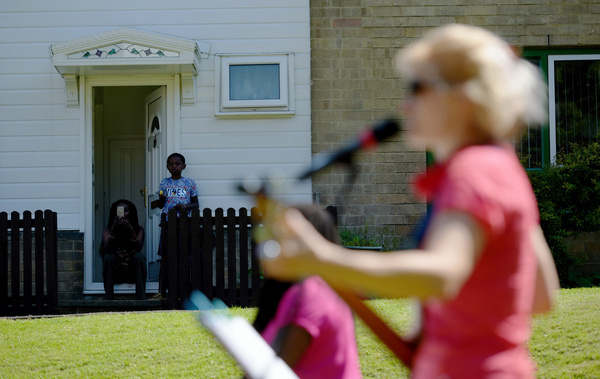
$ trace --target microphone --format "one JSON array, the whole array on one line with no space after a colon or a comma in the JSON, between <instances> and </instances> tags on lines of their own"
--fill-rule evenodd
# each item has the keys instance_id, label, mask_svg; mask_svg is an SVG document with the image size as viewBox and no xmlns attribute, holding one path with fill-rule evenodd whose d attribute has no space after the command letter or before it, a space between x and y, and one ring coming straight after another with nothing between
<instances>
[{"instance_id":1,"label":"microphone","mask_svg":"<svg viewBox=\"0 0 600 379\"><path fill-rule=\"evenodd\" d=\"M372 148L382 141L392 136L398 132L399 128L398 122L393 119L387 119L380 122L374 127L363 132L355 139L339 150L324 156L318 156L314 157L311 168L297 178L301 180L305 179L317 173L335 163L350 163L354 154L360 150Z\"/></svg>"}]
</instances>

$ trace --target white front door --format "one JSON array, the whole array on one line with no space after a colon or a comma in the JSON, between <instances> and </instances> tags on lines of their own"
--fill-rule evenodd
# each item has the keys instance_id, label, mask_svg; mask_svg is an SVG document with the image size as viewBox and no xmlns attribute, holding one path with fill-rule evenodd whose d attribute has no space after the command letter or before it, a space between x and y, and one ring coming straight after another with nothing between
<instances>
[{"instance_id":1,"label":"white front door","mask_svg":"<svg viewBox=\"0 0 600 379\"><path fill-rule=\"evenodd\" d=\"M140 190L144 188L144 172L142 168L144 167L144 141L142 138L132 139L119 139L108 139L109 171L109 184L108 182L109 205L121 199L125 199L131 201L136 206L138 217L139 225L146 230L146 223L144 198ZM115 285L115 292L129 292L135 289L135 284L123 284L119 285Z\"/></svg>"},{"instance_id":2,"label":"white front door","mask_svg":"<svg viewBox=\"0 0 600 379\"><path fill-rule=\"evenodd\" d=\"M138 211L139 225L146 229L144 213L145 206L143 196L140 190L144 189L144 171L140 169L144 167L144 140L140 139L114 139L109 141L109 195L110 193L109 205L120 199L126 199L134 203Z\"/></svg>"},{"instance_id":3,"label":"white front door","mask_svg":"<svg viewBox=\"0 0 600 379\"><path fill-rule=\"evenodd\" d=\"M148 230L146 243L148 255L148 281L156 281L159 274L159 257L157 254L159 245L160 231L159 225L161 212L160 208L152 208L151 204L158 199L158 194L160 181L166 176L166 144L165 138L166 134L165 130L167 117L166 116L166 102L165 87L163 86L153 92L145 98L146 114L145 144L146 164L146 184L147 206L146 210L148 215L147 230Z\"/></svg>"}]
</instances>

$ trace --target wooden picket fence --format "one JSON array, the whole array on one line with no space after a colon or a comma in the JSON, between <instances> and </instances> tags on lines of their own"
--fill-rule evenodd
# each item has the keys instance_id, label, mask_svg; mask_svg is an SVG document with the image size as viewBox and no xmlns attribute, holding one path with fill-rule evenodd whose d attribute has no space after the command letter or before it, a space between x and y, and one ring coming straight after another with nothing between
<instances>
[{"instance_id":1,"label":"wooden picket fence","mask_svg":"<svg viewBox=\"0 0 600 379\"><path fill-rule=\"evenodd\" d=\"M214 212L206 207L201 213L197 209L192 211L190 218L184 211L178 219L175 210L170 210L168 220L163 213L161 223L167 227L162 229L161 233L169 234L162 239L179 243L168 243L166 248L167 260L171 262L178 262L178 265L167 264L168 272L168 294L161 290L166 300L163 304L164 309L178 309L182 307L182 302L189 297L192 290L197 289L204 293L209 299L218 298L230 306L248 307L254 305L262 283L260 264L253 253L254 245L251 235L253 229L263 227L252 220L259 220L259 212L257 208L251 208L249 215L247 208L233 209L216 208ZM337 223L337 207L329 206L326 210L332 214Z\"/></svg>"},{"instance_id":2,"label":"wooden picket fence","mask_svg":"<svg viewBox=\"0 0 600 379\"><path fill-rule=\"evenodd\" d=\"M202 211L193 210L190 217L183 212L178 219L175 210L170 210L168 220L163 213L161 223L167 227L161 228L163 241L178 241L178 243L167 243L163 252L163 260L166 252L168 276L168 293L161 284L161 291L166 299L163 307L169 309L177 309L182 307L182 302L189 297L192 290L196 289L201 291L209 298L219 298L229 306L251 306L261 285L260 265L253 253L253 244L250 231L260 225L253 225L251 220L258 218L258 208L252 208L249 214L246 208L234 209L215 208L213 217L212 210L207 208ZM176 265L170 262L179 262Z\"/></svg>"},{"instance_id":3,"label":"wooden picket fence","mask_svg":"<svg viewBox=\"0 0 600 379\"><path fill-rule=\"evenodd\" d=\"M57 212L36 210L32 219L32 212L24 211L21 219L19 212L11 212L9 220L7 212L0 212L0 316L9 316L51 314L56 314L58 310L57 244Z\"/></svg>"},{"instance_id":4,"label":"wooden picket fence","mask_svg":"<svg viewBox=\"0 0 600 379\"><path fill-rule=\"evenodd\" d=\"M164 299L162 309L181 309L192 290L199 289L210 299L219 298L229 306L253 306L263 281L260 266L253 252L252 230L261 226L251 221L259 219L258 208L247 209L219 208L193 211L190 217L183 213L178 219L174 209L170 211L168 221L163 217L162 237L179 243L167 243L162 258L178 264L168 264L168 292L161 288ZM49 210L37 210L32 218L31 211L25 211L22 216L17 212L5 213L0 211L0 316L58 314L57 213ZM328 207L329 211L336 217L336 207Z\"/></svg>"}]
</instances>

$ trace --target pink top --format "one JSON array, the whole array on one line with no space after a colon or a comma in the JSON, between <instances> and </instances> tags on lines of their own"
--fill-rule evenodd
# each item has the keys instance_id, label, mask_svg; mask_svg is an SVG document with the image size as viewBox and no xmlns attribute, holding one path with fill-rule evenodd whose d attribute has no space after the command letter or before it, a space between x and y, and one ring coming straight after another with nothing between
<instances>
[{"instance_id":1,"label":"pink top","mask_svg":"<svg viewBox=\"0 0 600 379\"><path fill-rule=\"evenodd\" d=\"M412 378L534 378L535 366L529 356L526 344L530 334L530 323L535 286L537 263L529 232L540 223L537 203L527 176L511 149L491 145L469 146L457 152L444 164L422 176L417 182L418 192L432 198L434 215L451 210L465 212L475 218L486 233L487 241L472 274L455 298L447 302L430 301L425 305L424 322L424 341L417 351Z\"/></svg>"},{"instance_id":2,"label":"pink top","mask_svg":"<svg viewBox=\"0 0 600 379\"><path fill-rule=\"evenodd\" d=\"M313 276L293 285L282 297L275 315L261 334L270 345L275 338L278 331L286 325L295 325L305 330L311 335L312 339L308 347L293 369L300 378L340 378L348 379L361 377L361 372L359 367L353 317L349 308L327 284L319 276Z\"/></svg>"}]
</instances>

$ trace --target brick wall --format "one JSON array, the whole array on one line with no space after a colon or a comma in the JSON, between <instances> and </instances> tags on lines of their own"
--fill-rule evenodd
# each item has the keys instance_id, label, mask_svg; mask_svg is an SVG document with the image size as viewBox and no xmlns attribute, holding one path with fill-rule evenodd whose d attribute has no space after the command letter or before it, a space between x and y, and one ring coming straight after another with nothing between
<instances>
[{"instance_id":1,"label":"brick wall","mask_svg":"<svg viewBox=\"0 0 600 379\"><path fill-rule=\"evenodd\" d=\"M83 263L84 249L84 233L68 231L59 231L57 236L58 244L57 243L58 251L58 290L59 301L64 300L79 300L83 298L84 262Z\"/></svg>"},{"instance_id":2,"label":"brick wall","mask_svg":"<svg viewBox=\"0 0 600 379\"><path fill-rule=\"evenodd\" d=\"M404 95L403 83L395 74L391 64L392 58L398 50L431 28L450 23L462 23L483 26L502 36L511 44L528 47L600 45L600 0L498 0L489 5L473 0L311 0L312 137L314 154L336 148L370 122L395 114L398 102ZM409 233L425 212L425 205L412 197L409 186L411 176L425 167L425 153L407 149L400 135L373 154L361 154L357 160L358 179L345 194L343 170L331 170L314 179L313 188L319 194L321 205L338 205L340 226L367 227L374 233L385 235L388 243L393 235L403 236Z\"/></svg>"}]
</instances>

